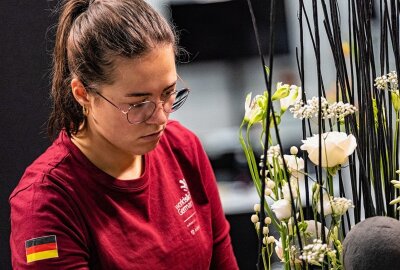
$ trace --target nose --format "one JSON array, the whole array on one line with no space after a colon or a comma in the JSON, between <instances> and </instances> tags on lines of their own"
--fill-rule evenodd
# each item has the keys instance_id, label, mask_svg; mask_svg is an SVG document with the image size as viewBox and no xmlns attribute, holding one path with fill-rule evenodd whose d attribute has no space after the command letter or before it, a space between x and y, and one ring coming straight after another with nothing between
<instances>
[{"instance_id":1,"label":"nose","mask_svg":"<svg viewBox=\"0 0 400 270\"><path fill-rule=\"evenodd\" d=\"M164 106L163 102L158 102L156 107L155 110L152 115L146 122L146 123L151 124L164 125L168 121L169 113L166 113L164 110L163 106Z\"/></svg>"}]
</instances>

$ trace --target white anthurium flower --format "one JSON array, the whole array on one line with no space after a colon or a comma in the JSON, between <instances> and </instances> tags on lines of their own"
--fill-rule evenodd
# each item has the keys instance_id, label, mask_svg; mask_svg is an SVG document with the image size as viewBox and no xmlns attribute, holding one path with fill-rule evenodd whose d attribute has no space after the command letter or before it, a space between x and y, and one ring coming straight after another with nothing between
<instances>
[{"instance_id":1,"label":"white anthurium flower","mask_svg":"<svg viewBox=\"0 0 400 270\"><path fill-rule=\"evenodd\" d=\"M348 161L348 156L352 154L357 146L356 139L352 134L348 135L343 132L331 131L333 132L329 132L323 133L321 137L322 141L322 152L321 150L322 158L322 162L321 166L325 168L332 168L344 164ZM319 165L319 135L313 135L313 137L310 137L305 140L302 140L303 144L300 148L308 152L308 157L314 164Z\"/></svg>"},{"instance_id":2,"label":"white anthurium flower","mask_svg":"<svg viewBox=\"0 0 400 270\"><path fill-rule=\"evenodd\" d=\"M281 220L288 219L291 215L292 210L291 205L289 201L285 199L281 199L276 201L271 205L271 208L275 214L278 220Z\"/></svg>"},{"instance_id":3,"label":"white anthurium flower","mask_svg":"<svg viewBox=\"0 0 400 270\"><path fill-rule=\"evenodd\" d=\"M291 85L290 88L289 94L287 97L280 99L280 102L281 112L285 112L289 107L293 105L301 99L301 87L299 87L295 85Z\"/></svg>"},{"instance_id":4,"label":"white anthurium flower","mask_svg":"<svg viewBox=\"0 0 400 270\"><path fill-rule=\"evenodd\" d=\"M253 123L261 122L264 114L265 114L267 105L267 98L263 95L257 95L252 99L251 100L252 93L250 93L246 96L245 107L245 115L244 120L250 124L255 124Z\"/></svg>"}]
</instances>

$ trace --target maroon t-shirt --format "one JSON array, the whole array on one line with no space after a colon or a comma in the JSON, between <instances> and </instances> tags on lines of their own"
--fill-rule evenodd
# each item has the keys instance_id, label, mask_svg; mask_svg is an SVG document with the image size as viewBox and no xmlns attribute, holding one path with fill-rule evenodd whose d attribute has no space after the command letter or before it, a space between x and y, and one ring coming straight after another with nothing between
<instances>
[{"instance_id":1,"label":"maroon t-shirt","mask_svg":"<svg viewBox=\"0 0 400 270\"><path fill-rule=\"evenodd\" d=\"M170 120L157 148L145 155L145 171L139 179L125 181L116 179L102 171L92 164L69 139L65 132L61 132L59 138L28 168L10 198L11 212L11 244L13 269L205 269L238 269L231 245L229 234L229 225L224 216L213 172L208 159L197 137L175 121Z\"/></svg>"}]
</instances>

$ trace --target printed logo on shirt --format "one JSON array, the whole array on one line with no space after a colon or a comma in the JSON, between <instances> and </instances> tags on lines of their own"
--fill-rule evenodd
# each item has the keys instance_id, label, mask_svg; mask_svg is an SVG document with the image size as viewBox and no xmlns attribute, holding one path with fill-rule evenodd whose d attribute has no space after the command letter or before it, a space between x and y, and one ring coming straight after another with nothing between
<instances>
[{"instance_id":1,"label":"printed logo on shirt","mask_svg":"<svg viewBox=\"0 0 400 270\"><path fill-rule=\"evenodd\" d=\"M196 212L193 206L193 203L191 197L190 191L189 191L187 183L185 179L182 179L178 181L180 183L180 187L184 194L180 199L178 203L175 205L176 211L177 209L178 214L184 218L184 222L192 235L195 235L200 229L200 227L197 221L196 216Z\"/></svg>"},{"instance_id":2,"label":"printed logo on shirt","mask_svg":"<svg viewBox=\"0 0 400 270\"><path fill-rule=\"evenodd\" d=\"M26 258L28 263L30 263L36 261L58 257L58 255L57 240L55 235L48 235L50 236L46 236L35 238L25 241Z\"/></svg>"}]
</instances>

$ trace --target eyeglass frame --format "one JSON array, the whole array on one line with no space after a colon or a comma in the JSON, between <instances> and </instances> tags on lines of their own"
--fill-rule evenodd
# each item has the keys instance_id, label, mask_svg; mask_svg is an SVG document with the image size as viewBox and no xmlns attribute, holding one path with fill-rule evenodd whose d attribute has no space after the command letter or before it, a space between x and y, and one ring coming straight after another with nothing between
<instances>
[{"instance_id":1,"label":"eyeglass frame","mask_svg":"<svg viewBox=\"0 0 400 270\"><path fill-rule=\"evenodd\" d=\"M135 125L140 124L145 122L153 116L156 110L159 103L162 103L162 107L164 112L167 113L171 113L176 111L176 110L169 112L165 111L165 110L164 106L166 101L173 95L178 95L178 93L183 91L187 91L187 96L186 94L185 101L186 101L188 94L189 96L190 90L188 87L185 87L179 90L175 90L169 94L167 98L163 100L156 102L149 100L133 104L128 104L130 105L128 109L126 111L122 109L107 98L97 91L95 89L94 93L98 95L110 104L116 108L122 113L125 115L127 120L130 125ZM144 120L139 122L133 122L135 123L130 122L128 115L132 108L139 105L144 104L148 104L146 103L151 103L155 104L153 112ZM179 76L178 77L179 79L183 81ZM183 105L183 104L178 107L178 109ZM171 105L173 106L175 102Z\"/></svg>"}]
</instances>

